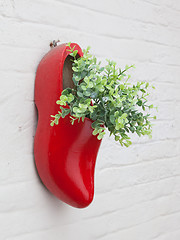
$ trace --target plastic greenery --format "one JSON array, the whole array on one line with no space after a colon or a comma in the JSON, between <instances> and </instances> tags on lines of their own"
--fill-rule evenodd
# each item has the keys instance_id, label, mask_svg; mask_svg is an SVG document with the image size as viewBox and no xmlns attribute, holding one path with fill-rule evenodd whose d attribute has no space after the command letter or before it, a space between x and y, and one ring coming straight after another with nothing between
<instances>
[{"instance_id":1,"label":"plastic greenery","mask_svg":"<svg viewBox=\"0 0 180 240\"><path fill-rule=\"evenodd\" d=\"M135 66L126 66L124 70L116 67L116 62L107 60L107 64L105 67L101 67L101 62L97 62L96 57L92 56L89 52L90 47L83 51L83 57L76 57L78 51L71 47L71 43L68 43L67 46L71 56L74 58L72 66L73 74L73 81L75 85L75 89L68 88L63 90L59 99L56 103L60 105L60 111L55 116L50 115L55 119L51 121L51 126L59 124L59 119L64 117L70 113L71 122L73 125L76 120L80 121L80 120L84 121L85 117L93 120L92 126L93 130L93 135L97 135L98 140L102 139L105 133L105 128L107 128L111 135L114 135L116 141L127 147L131 144L129 133L136 133L140 136L143 135L147 135L151 137L152 127L150 120L157 117L151 117L148 110L155 107L152 105L148 105L147 100L149 84L148 82L138 82L135 84L130 84L128 81L131 76L126 74L127 70Z\"/></svg>"}]
</instances>

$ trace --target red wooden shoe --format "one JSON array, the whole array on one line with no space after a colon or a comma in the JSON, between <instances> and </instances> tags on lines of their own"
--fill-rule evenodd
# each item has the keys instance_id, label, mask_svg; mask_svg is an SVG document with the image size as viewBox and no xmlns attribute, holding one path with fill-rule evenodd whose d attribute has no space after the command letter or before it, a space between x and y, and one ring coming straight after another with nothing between
<instances>
[{"instance_id":1,"label":"red wooden shoe","mask_svg":"<svg viewBox=\"0 0 180 240\"><path fill-rule=\"evenodd\" d=\"M50 115L55 115L59 110L59 106L55 103L59 98L61 93L64 88L69 87L73 88L72 73L72 62L66 44L63 44L50 50L41 61L37 70L35 84L35 101L38 111L38 124L35 137L34 146L34 153L37 170L42 181L47 188L57 197L68 204L75 207L81 208L86 207L92 202L94 194L94 173L96 158L101 142L96 137L92 135L91 120L86 117L84 122L79 122L75 121L74 125L71 125L69 116L60 119L59 124L52 127L50 125L51 119ZM77 50L80 58L83 54L81 48L76 44L72 43L71 47L75 46L75 50Z\"/></svg>"}]
</instances>

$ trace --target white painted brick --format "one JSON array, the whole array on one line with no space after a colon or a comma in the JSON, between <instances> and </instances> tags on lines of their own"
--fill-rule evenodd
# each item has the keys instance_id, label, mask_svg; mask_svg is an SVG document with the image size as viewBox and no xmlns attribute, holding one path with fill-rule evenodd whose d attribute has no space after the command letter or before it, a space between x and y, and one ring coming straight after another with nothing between
<instances>
[{"instance_id":1,"label":"white painted brick","mask_svg":"<svg viewBox=\"0 0 180 240\"><path fill-rule=\"evenodd\" d=\"M135 204L141 204L142 202L154 200L158 201L159 198L168 196L167 197L169 200L170 195L173 194L175 195L179 190L180 184L178 181L179 177L173 178L175 177L172 177L164 179L157 181L159 182L152 182L129 187L110 191L111 192L97 193L95 196L95 200L98 204L93 204L95 205L94 206L89 212L84 214L85 218L89 217L100 216L106 213L110 212L114 212L117 210L119 210L131 207ZM100 208L99 209L99 205L100 204L104 205ZM176 205L173 206L176 207Z\"/></svg>"},{"instance_id":2,"label":"white painted brick","mask_svg":"<svg viewBox=\"0 0 180 240\"><path fill-rule=\"evenodd\" d=\"M180 237L180 231L178 228L178 230L170 232L166 233L168 234L163 234L154 240L158 239L159 240L164 240L175 239L179 239Z\"/></svg>"},{"instance_id":3,"label":"white painted brick","mask_svg":"<svg viewBox=\"0 0 180 240\"><path fill-rule=\"evenodd\" d=\"M120 239L126 239L131 240L133 235L133 240L145 240L143 239L151 240L153 239L158 240L162 238L164 240L168 240L172 238L172 239L176 239L178 240L178 238L173 238L173 236L178 236L179 227L180 221L180 215L179 213L171 215L165 216L164 216L157 218L151 220L139 225L133 227L128 229L123 230L115 231L101 238L103 240L107 240L109 239L116 240L117 234ZM163 234L165 235L166 237L169 236L169 238L163 238ZM167 235L163 233L167 232L169 233Z\"/></svg>"},{"instance_id":4,"label":"white painted brick","mask_svg":"<svg viewBox=\"0 0 180 240\"><path fill-rule=\"evenodd\" d=\"M138 184L142 184L154 181L157 181L165 178L179 175L179 171L180 166L178 165L179 161L179 157L174 157L176 158L170 158L166 160L164 159L160 160L152 161L142 164L136 164L131 166L121 167L115 167L104 169L98 172L97 175L97 191L100 192L104 192L109 191L112 189L117 189ZM105 179L109 179L106 181L106 185L104 185ZM109 177L113 174L113 178Z\"/></svg>"},{"instance_id":5,"label":"white painted brick","mask_svg":"<svg viewBox=\"0 0 180 240\"><path fill-rule=\"evenodd\" d=\"M167 20L162 18L159 12L163 11L164 9L163 5L161 3L161 6L157 6L149 5L147 2L143 1L128 1L124 2L122 1L118 1L118 2L114 0L110 2L108 1L104 2L103 0L99 1L98 1L96 5L91 4L93 2L77 0L75 4L94 10L100 12L109 14L119 16L126 19L132 19L136 21L141 21L147 23L155 24L159 23L160 24L167 25ZM63 1L64 2L68 2L74 4L73 0Z\"/></svg>"},{"instance_id":6,"label":"white painted brick","mask_svg":"<svg viewBox=\"0 0 180 240\"><path fill-rule=\"evenodd\" d=\"M171 121L167 120L169 121L157 121L154 127L153 128L153 139L156 140L161 139L161 140L177 138L179 137L179 132L177 131L177 127L178 127L175 123L175 121Z\"/></svg>"},{"instance_id":7,"label":"white painted brick","mask_svg":"<svg viewBox=\"0 0 180 240\"><path fill-rule=\"evenodd\" d=\"M0 131L1 135L0 144L1 159L0 164L0 240L56 240L60 239L97 240L180 240L180 190L180 79L180 3L176 0L141 0L113 1L101 0L97 1L79 0L26 0L0 0L0 73L1 77L0 98L0 106L1 118ZM122 69L127 64L136 64L136 69L130 72L132 76L132 82L147 80L157 88L152 93L151 101L160 108L157 113L153 111L157 116L153 130L153 136L151 140L145 137L132 136L133 145L127 149L120 146L107 135L103 140L97 160L95 176L95 198L92 204L86 209L76 209L68 206L57 199L51 194L42 185L35 169L33 154L33 143L37 121L37 114L34 105L34 82L37 65L46 52L50 50L49 45L53 39L59 39L63 42L77 42L83 48L90 44L92 51L104 64L106 58L114 59Z\"/></svg>"}]
</instances>

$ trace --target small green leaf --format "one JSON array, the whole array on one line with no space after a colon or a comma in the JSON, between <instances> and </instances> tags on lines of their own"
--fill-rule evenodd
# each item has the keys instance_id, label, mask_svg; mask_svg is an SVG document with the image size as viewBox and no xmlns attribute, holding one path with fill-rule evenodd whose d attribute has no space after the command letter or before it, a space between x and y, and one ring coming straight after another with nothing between
<instances>
[{"instance_id":1,"label":"small green leaf","mask_svg":"<svg viewBox=\"0 0 180 240\"><path fill-rule=\"evenodd\" d=\"M53 126L54 126L54 121L51 121L50 125Z\"/></svg>"},{"instance_id":2,"label":"small green leaf","mask_svg":"<svg viewBox=\"0 0 180 240\"><path fill-rule=\"evenodd\" d=\"M73 53L74 58L77 54L79 52L77 51L79 50L75 50Z\"/></svg>"},{"instance_id":3,"label":"small green leaf","mask_svg":"<svg viewBox=\"0 0 180 240\"><path fill-rule=\"evenodd\" d=\"M120 136L115 135L115 141L118 141L120 137Z\"/></svg>"},{"instance_id":4,"label":"small green leaf","mask_svg":"<svg viewBox=\"0 0 180 240\"><path fill-rule=\"evenodd\" d=\"M77 94L79 97L83 97L83 93L79 91L78 90Z\"/></svg>"},{"instance_id":5,"label":"small green leaf","mask_svg":"<svg viewBox=\"0 0 180 240\"><path fill-rule=\"evenodd\" d=\"M93 131L93 135L97 135L98 133L98 129L96 129Z\"/></svg>"}]
</instances>

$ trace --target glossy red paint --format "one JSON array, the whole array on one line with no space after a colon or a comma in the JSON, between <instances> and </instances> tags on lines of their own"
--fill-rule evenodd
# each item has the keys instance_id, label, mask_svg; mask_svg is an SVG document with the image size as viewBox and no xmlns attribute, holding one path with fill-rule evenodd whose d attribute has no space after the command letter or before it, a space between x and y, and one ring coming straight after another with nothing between
<instances>
[{"instance_id":1,"label":"glossy red paint","mask_svg":"<svg viewBox=\"0 0 180 240\"><path fill-rule=\"evenodd\" d=\"M38 111L38 124L35 137L34 146L34 153L36 166L40 177L45 186L58 198L70 205L75 207L82 208L87 207L92 202L94 194L94 173L96 158L101 141L97 140L96 136L92 136L91 119L86 118L84 122L76 122L72 126L68 115L65 119L60 119L59 125L52 127L50 125L51 118L50 115L54 115L58 112L59 107L56 103L63 89L63 70L64 62L69 53L65 43L50 50L41 61L37 70L35 84L35 101ZM83 55L81 48L76 44L71 44L78 52L79 56Z\"/></svg>"}]
</instances>

